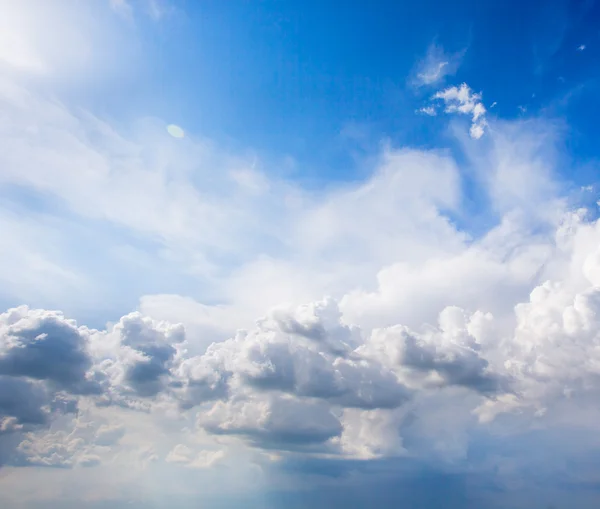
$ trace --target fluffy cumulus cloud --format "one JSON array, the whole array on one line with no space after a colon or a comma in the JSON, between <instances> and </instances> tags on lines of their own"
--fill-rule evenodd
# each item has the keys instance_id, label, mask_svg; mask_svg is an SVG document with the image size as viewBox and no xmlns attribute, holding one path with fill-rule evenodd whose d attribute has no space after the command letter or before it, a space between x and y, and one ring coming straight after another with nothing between
<instances>
[{"instance_id":1,"label":"fluffy cumulus cloud","mask_svg":"<svg viewBox=\"0 0 600 509\"><path fill-rule=\"evenodd\" d=\"M46 382L54 388L75 394L97 393L100 389L88 372L91 366L91 361L87 348L86 330L79 330L73 322L65 319L61 313L30 309L23 306L4 313L0 316L2 342L0 364L0 372L3 376L27 378Z\"/></svg>"},{"instance_id":2,"label":"fluffy cumulus cloud","mask_svg":"<svg viewBox=\"0 0 600 509\"><path fill-rule=\"evenodd\" d=\"M515 304L509 315L496 317L485 310L468 311L452 305L441 309L436 323L415 329L400 324L368 329L348 323L332 297L302 306L275 309L249 330L240 330L234 337L211 344L202 355L188 355L185 345L192 340L182 326L155 321L133 312L107 330L99 331L80 326L56 312L15 308L1 315L1 408L3 434L18 433L21 438L10 461L47 466L92 466L101 461L92 449L116 443L123 435L123 427L104 425L94 432L78 423L72 431L46 431L51 420L76 411L80 400L101 408L113 405L135 411L194 415L194 426L212 436L236 438L259 450L354 458L369 458L412 454L410 447L404 444L402 430L408 416L423 410L429 399L445 393L449 401L464 400L455 411L466 412L464 426L475 425L469 413L484 427L502 414L529 413L541 420L558 405L592 400L599 395L600 335L598 283L600 271L600 221L586 221L580 212L567 217L559 227L552 242L556 260L571 277L543 282L532 289L528 300ZM168 462L208 467L221 458L222 452L196 453L180 443L165 457Z\"/></svg>"},{"instance_id":3,"label":"fluffy cumulus cloud","mask_svg":"<svg viewBox=\"0 0 600 509\"><path fill-rule=\"evenodd\" d=\"M487 124L485 116L486 112L486 108L481 101L482 97L480 93L475 93L465 82L458 87L452 86L438 92L433 96L433 100L443 101L445 113L456 113L471 116L472 123L469 131L472 138L477 139L481 138L485 131Z\"/></svg>"},{"instance_id":4,"label":"fluffy cumulus cloud","mask_svg":"<svg viewBox=\"0 0 600 509\"><path fill-rule=\"evenodd\" d=\"M115 402L126 404L131 399L136 400L154 396L164 391L169 382L170 369L177 364L185 338L183 326L158 323L134 313L123 317L111 330L93 334L93 349L100 362L100 368L110 382L104 395L108 404Z\"/></svg>"}]
</instances>

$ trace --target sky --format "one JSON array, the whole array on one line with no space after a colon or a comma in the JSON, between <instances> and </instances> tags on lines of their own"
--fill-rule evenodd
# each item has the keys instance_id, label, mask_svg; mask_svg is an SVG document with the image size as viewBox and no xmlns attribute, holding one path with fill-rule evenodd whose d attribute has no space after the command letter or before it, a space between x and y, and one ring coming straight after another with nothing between
<instances>
[{"instance_id":1,"label":"sky","mask_svg":"<svg viewBox=\"0 0 600 509\"><path fill-rule=\"evenodd\" d=\"M600 406L600 127L600 3L585 0L420 2L283 0L0 0L0 505L9 509L108 508L287 508L595 509L600 499Z\"/></svg>"}]
</instances>

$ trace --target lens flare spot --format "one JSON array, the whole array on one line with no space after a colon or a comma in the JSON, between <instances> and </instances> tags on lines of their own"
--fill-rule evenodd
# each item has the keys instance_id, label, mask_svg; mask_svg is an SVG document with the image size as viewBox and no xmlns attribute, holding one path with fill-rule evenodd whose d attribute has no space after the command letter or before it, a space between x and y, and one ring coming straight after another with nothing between
<instances>
[{"instance_id":1,"label":"lens flare spot","mask_svg":"<svg viewBox=\"0 0 600 509\"><path fill-rule=\"evenodd\" d=\"M174 124L171 124L167 126L167 131L172 137L177 138L182 138L186 135L185 134L184 130L179 126Z\"/></svg>"}]
</instances>

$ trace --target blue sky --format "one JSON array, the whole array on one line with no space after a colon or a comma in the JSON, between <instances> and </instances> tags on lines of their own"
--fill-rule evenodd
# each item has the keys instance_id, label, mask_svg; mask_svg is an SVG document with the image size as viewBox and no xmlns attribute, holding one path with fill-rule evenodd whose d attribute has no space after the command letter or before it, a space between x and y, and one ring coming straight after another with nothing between
<instances>
[{"instance_id":1,"label":"blue sky","mask_svg":"<svg viewBox=\"0 0 600 509\"><path fill-rule=\"evenodd\" d=\"M596 508L600 486L600 443L597 436L600 352L600 222L598 218L599 3L592 1L512 2L395 2L123 0L0 0L0 505L13 509L73 507L254 507L264 509L314 507L507 508Z\"/></svg>"},{"instance_id":2,"label":"blue sky","mask_svg":"<svg viewBox=\"0 0 600 509\"><path fill-rule=\"evenodd\" d=\"M132 114L148 114L148 103L153 104L153 114L172 119L223 143L277 155L292 155L303 167L308 166L322 179L347 178L352 161L348 160L349 142L344 136L357 131L363 135L362 144L352 143L354 149L375 148L383 136L409 145L438 146L444 128L414 115L415 105L427 98L430 89L415 90L407 85L416 63L430 45L437 45L446 55L462 55L451 81L469 83L472 88L484 91L489 105L496 101L496 113L506 119L522 116L521 106L532 115L548 109L561 116L583 118L581 102L592 94L598 77L595 20L597 9L591 2L556 2L544 9L546 2L485 2L454 2L445 6L437 2L379 2L367 7L360 2L351 3L344 9L326 2L238 2L224 6L221 1L174 4L186 12L166 22L166 27L147 27L146 40L153 52L153 61L145 70L146 83L135 82L136 98L124 92L121 105ZM592 134L587 129L568 140L590 156ZM564 97L575 94L570 104L564 104Z\"/></svg>"}]
</instances>

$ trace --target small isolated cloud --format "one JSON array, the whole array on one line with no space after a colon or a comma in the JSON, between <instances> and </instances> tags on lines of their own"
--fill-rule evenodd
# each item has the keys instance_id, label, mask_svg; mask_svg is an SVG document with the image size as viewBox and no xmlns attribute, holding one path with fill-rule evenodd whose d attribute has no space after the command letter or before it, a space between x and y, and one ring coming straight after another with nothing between
<instances>
[{"instance_id":1,"label":"small isolated cloud","mask_svg":"<svg viewBox=\"0 0 600 509\"><path fill-rule=\"evenodd\" d=\"M464 52L462 51L452 54L447 54L440 45L431 44L428 49L426 55L422 60L418 62L413 73L413 83L417 86L426 86L436 84L443 80L444 77L455 74L461 62Z\"/></svg>"},{"instance_id":2,"label":"small isolated cloud","mask_svg":"<svg viewBox=\"0 0 600 509\"><path fill-rule=\"evenodd\" d=\"M582 44L576 48L578 49L576 50L580 51L584 51L586 49L586 45L584 44Z\"/></svg>"},{"instance_id":3,"label":"small isolated cloud","mask_svg":"<svg viewBox=\"0 0 600 509\"><path fill-rule=\"evenodd\" d=\"M438 114L433 106L426 106L428 107L423 107L418 110L418 112L429 116L435 116Z\"/></svg>"},{"instance_id":4,"label":"small isolated cloud","mask_svg":"<svg viewBox=\"0 0 600 509\"><path fill-rule=\"evenodd\" d=\"M487 123L485 117L486 109L481 101L481 94L473 92L471 88L464 82L460 87L453 86L438 92L433 96L433 100L440 100L444 102L446 113L456 113L472 116L472 124L470 130L471 138L478 139L483 136Z\"/></svg>"}]
</instances>

